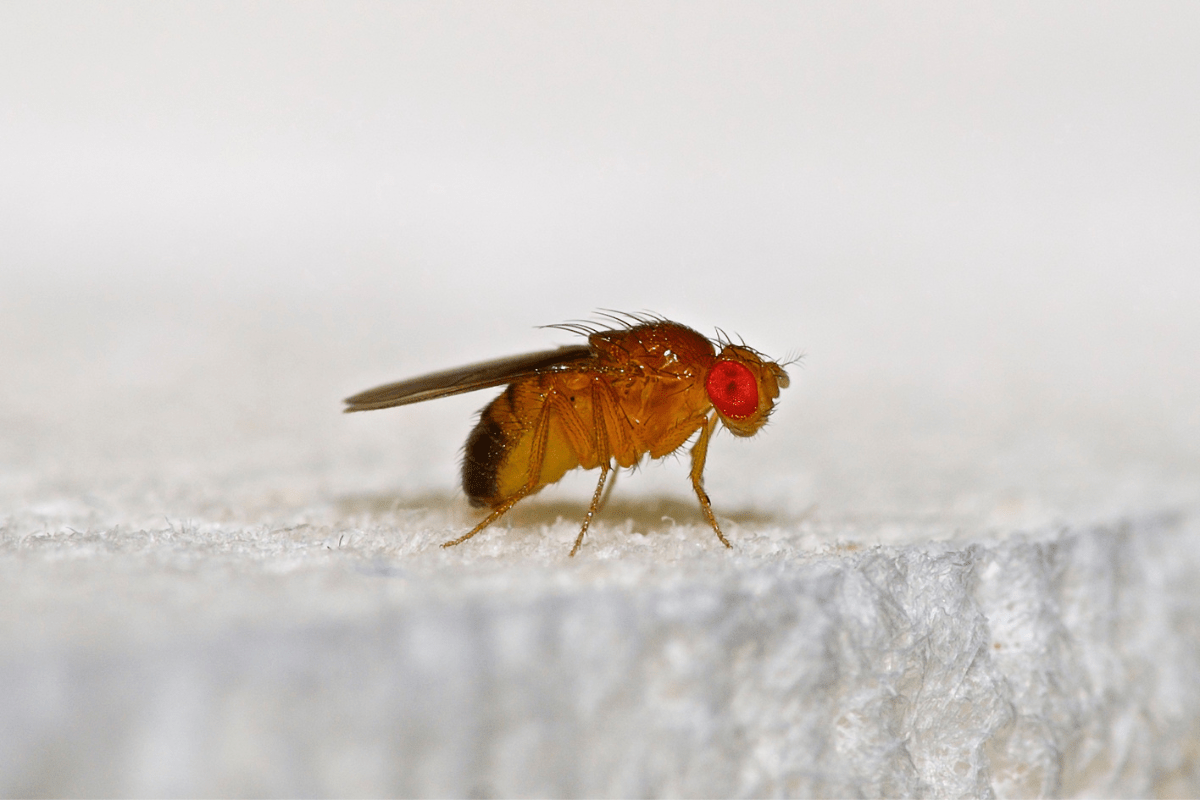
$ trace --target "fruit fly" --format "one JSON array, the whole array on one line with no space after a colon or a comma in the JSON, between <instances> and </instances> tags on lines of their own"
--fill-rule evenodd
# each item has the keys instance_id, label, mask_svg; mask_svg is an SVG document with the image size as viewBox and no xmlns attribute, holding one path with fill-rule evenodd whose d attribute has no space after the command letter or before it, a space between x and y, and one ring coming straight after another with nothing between
<instances>
[{"instance_id":1,"label":"fruit fly","mask_svg":"<svg viewBox=\"0 0 1200 800\"><path fill-rule=\"evenodd\" d=\"M346 413L392 407L508 384L504 391L484 408L465 445L462 467L462 488L473 506L491 508L489 515L467 533L442 545L449 548L470 539L523 500L576 468L600 469L599 481L570 556L575 556L599 507L609 470L634 467L645 454L656 460L674 452L699 432L691 451L690 479L704 515L723 545L733 547L720 529L702 482L709 442L719 423L741 438L754 435L766 423L781 388L790 384L784 368L750 348L721 338L715 342L686 326L653 316L610 316L616 327L606 328L580 323L548 326L587 336L587 343L465 366L375 388L346 399Z\"/></svg>"}]
</instances>

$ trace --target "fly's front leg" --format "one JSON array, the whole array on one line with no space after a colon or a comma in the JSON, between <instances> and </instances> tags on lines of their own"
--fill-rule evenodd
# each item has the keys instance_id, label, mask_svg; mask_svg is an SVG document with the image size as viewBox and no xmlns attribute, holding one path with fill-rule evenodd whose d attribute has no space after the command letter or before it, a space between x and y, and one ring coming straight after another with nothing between
<instances>
[{"instance_id":1,"label":"fly's front leg","mask_svg":"<svg viewBox=\"0 0 1200 800\"><path fill-rule=\"evenodd\" d=\"M703 487L703 475L709 442L718 421L718 416L714 410L703 428L698 439L691 452L692 460L691 481L700 503L703 513L721 542L728 548L732 548L731 544L722 533L712 510L709 498Z\"/></svg>"}]
</instances>

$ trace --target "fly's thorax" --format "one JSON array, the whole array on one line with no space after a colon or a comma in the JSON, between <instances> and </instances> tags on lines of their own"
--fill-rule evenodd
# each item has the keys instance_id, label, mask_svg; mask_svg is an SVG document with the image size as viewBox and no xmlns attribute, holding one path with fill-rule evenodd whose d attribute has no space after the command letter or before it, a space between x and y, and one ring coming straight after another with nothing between
<instances>
[{"instance_id":1,"label":"fly's thorax","mask_svg":"<svg viewBox=\"0 0 1200 800\"><path fill-rule=\"evenodd\" d=\"M752 436L766 423L781 388L786 388L790 382L787 373L777 363L767 360L750 348L729 344L717 356L705 379L705 387L709 397L723 424L737 436Z\"/></svg>"},{"instance_id":2,"label":"fly's thorax","mask_svg":"<svg viewBox=\"0 0 1200 800\"><path fill-rule=\"evenodd\" d=\"M686 326L663 320L627 328L602 331L592 334L588 342L596 353L601 367L616 368L632 374L665 376L684 379L703 376L713 361L715 351L711 341L698 332Z\"/></svg>"}]
</instances>

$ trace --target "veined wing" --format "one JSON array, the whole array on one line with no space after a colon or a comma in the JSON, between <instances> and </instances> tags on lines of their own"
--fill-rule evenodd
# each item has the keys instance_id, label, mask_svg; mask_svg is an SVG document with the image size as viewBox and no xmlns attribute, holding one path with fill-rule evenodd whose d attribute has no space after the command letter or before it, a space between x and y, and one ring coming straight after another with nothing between
<instances>
[{"instance_id":1,"label":"veined wing","mask_svg":"<svg viewBox=\"0 0 1200 800\"><path fill-rule=\"evenodd\" d=\"M503 358L434 373L370 389L346 399L346 413L400 406L507 384L524 377L586 360L593 355L589 345L573 345L550 350Z\"/></svg>"}]
</instances>

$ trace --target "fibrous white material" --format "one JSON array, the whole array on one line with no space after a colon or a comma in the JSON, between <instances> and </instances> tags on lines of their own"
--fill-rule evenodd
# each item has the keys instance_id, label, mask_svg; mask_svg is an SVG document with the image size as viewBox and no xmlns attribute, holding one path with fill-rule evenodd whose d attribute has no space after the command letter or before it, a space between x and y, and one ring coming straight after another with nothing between
<instances>
[{"instance_id":1,"label":"fibrous white material","mask_svg":"<svg viewBox=\"0 0 1200 800\"><path fill-rule=\"evenodd\" d=\"M77 573L94 608L72 610L95 623L50 647L9 650L0 666L0 770L5 794L226 794L906 796L1145 795L1188 791L1196 785L1190 751L1197 739L1196 641L1191 631L1197 534L1192 518L1154 517L964 541L806 550L784 531L744 535L737 554L696 544L700 525L634 539L610 529L581 561L538 557L570 541L570 524L555 525L551 537L498 530L479 554L431 555L422 541L407 557L363 559L390 531L237 531L221 526L159 531L130 552L114 546L121 530L8 541L5 583L26 588L18 603L31 613L35 588L15 570L33 568L43 579ZM239 548L274 551L254 576L232 576ZM208 548L213 564L184 566ZM167 608L143 609L166 595Z\"/></svg>"}]
</instances>

